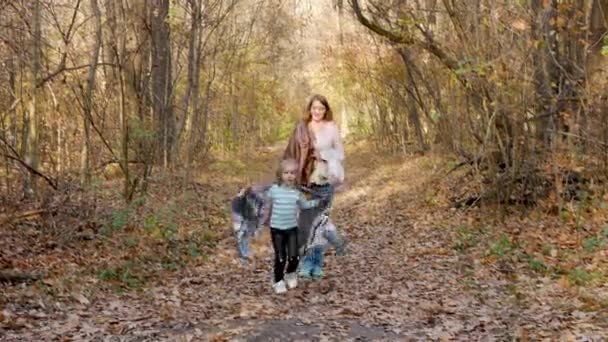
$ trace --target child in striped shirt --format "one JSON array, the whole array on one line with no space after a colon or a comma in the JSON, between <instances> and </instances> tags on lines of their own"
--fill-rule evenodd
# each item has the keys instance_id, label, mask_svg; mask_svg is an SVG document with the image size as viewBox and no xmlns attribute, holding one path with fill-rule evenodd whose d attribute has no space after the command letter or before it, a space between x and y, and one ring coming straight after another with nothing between
<instances>
[{"instance_id":1,"label":"child in striped shirt","mask_svg":"<svg viewBox=\"0 0 608 342\"><path fill-rule=\"evenodd\" d=\"M298 266L297 235L297 220L300 209L307 208L311 208L323 204L325 200L307 200L304 195L296 186L296 175L298 171L298 162L294 159L285 159L280 164L279 170L277 172L277 183L271 186L266 193L272 204L272 209L270 219L271 234L274 252L275 252L274 271L274 283L273 288L276 294L285 293L289 289L297 287L297 276L296 271Z\"/></svg>"}]
</instances>

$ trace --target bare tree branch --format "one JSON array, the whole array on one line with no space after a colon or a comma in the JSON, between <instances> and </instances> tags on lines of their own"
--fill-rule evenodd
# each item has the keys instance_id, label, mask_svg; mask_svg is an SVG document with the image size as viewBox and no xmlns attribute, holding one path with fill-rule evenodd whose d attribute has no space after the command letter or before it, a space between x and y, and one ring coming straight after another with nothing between
<instances>
[{"instance_id":1,"label":"bare tree branch","mask_svg":"<svg viewBox=\"0 0 608 342\"><path fill-rule=\"evenodd\" d=\"M31 173L42 178L55 190L57 190L56 182L52 180L49 176L44 175L43 173L36 169L31 166L19 157L19 155L10 143L5 140L4 137L0 136L0 141L7 147L11 154L2 153L3 156L9 159L16 161L20 164Z\"/></svg>"},{"instance_id":2,"label":"bare tree branch","mask_svg":"<svg viewBox=\"0 0 608 342\"><path fill-rule=\"evenodd\" d=\"M369 20L363 13L358 0L349 0L356 16L360 23L375 33L390 40L392 43L403 44L413 44L415 40L411 37L407 37L400 35L382 27L378 23Z\"/></svg>"}]
</instances>

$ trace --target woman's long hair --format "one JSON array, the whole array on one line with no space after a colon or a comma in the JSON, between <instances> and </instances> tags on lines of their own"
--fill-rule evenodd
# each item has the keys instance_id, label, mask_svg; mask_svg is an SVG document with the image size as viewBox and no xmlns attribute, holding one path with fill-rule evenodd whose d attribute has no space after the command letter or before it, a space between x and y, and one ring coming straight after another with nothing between
<instances>
[{"instance_id":1,"label":"woman's long hair","mask_svg":"<svg viewBox=\"0 0 608 342\"><path fill-rule=\"evenodd\" d=\"M310 122L312 120L312 116L310 112L311 110L312 105L314 101L319 101L326 109L325 116L324 114L323 120L326 121L333 121L333 113L331 109L327 99L323 96L319 94L314 94L309 101L306 107L306 111L304 116L306 121L306 122Z\"/></svg>"}]
</instances>

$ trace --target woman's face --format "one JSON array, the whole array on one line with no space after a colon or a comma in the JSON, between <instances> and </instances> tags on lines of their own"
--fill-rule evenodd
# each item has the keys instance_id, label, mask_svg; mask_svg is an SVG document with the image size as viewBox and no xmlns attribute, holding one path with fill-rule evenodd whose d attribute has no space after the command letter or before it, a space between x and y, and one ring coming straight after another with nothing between
<instances>
[{"instance_id":1,"label":"woman's face","mask_svg":"<svg viewBox=\"0 0 608 342\"><path fill-rule=\"evenodd\" d=\"M313 101L310 108L310 112L312 121L319 122L323 120L325 116L326 112L326 108L320 101L316 100L314 101Z\"/></svg>"}]
</instances>

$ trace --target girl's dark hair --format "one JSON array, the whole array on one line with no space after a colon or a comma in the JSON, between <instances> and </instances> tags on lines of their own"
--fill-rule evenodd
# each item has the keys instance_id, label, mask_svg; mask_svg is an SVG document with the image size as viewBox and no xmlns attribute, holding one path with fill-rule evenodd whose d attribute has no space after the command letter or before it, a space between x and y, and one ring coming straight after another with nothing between
<instances>
[{"instance_id":1,"label":"girl's dark hair","mask_svg":"<svg viewBox=\"0 0 608 342\"><path fill-rule=\"evenodd\" d=\"M276 171L276 184L281 185L283 184L282 178L282 174L285 168L285 165L292 163L296 168L297 171L298 165L298 161L292 158L287 158L282 160L281 161Z\"/></svg>"},{"instance_id":2,"label":"girl's dark hair","mask_svg":"<svg viewBox=\"0 0 608 342\"><path fill-rule=\"evenodd\" d=\"M330 107L327 98L319 94L314 94L309 101L306 107L305 117L307 122L309 122L312 120L312 116L310 112L313 102L318 101L327 109L323 118L324 121L333 121L333 113Z\"/></svg>"}]
</instances>

